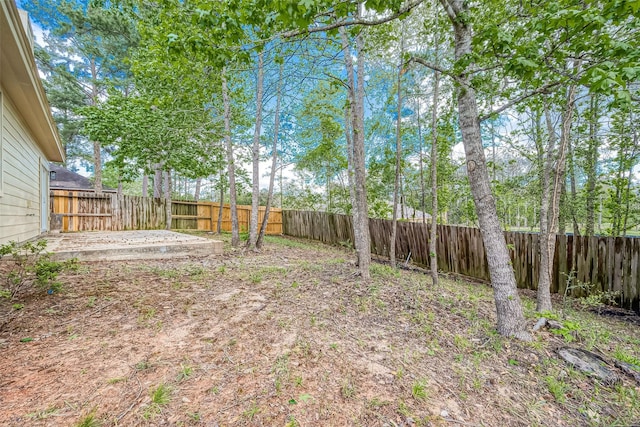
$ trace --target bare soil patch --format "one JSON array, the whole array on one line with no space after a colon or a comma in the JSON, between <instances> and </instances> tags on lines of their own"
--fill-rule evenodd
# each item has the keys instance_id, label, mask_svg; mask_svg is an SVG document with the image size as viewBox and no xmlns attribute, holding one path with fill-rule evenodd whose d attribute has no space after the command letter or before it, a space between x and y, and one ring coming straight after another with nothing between
<instances>
[{"instance_id":1,"label":"bare soil patch","mask_svg":"<svg viewBox=\"0 0 640 427\"><path fill-rule=\"evenodd\" d=\"M608 387L565 365L553 351L570 344L602 354L604 358L640 358L640 332L637 325L574 310L570 311L570 334L539 332L532 344L508 340L494 333L495 316L491 289L485 285L446 279L434 289L427 274L417 271L396 271L375 263L368 284L357 278L352 251L299 240L271 237L260 254L225 249L225 255L168 260L85 262L79 272L63 274L64 292L54 294L35 293L21 299L25 307L17 311L5 300L0 307L3 314L14 310L0 331L0 426L76 426L93 413L95 425L318 426L446 426L450 425L525 426L631 425L640 421L640 388L627 376L622 385ZM524 304L532 327L535 322L533 301L524 293Z\"/></svg>"}]
</instances>

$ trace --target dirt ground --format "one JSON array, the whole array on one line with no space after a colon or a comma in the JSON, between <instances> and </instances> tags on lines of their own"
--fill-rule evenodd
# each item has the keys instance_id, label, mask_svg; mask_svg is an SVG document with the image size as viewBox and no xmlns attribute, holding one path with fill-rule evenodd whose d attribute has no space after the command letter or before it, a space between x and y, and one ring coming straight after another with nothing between
<instances>
[{"instance_id":1,"label":"dirt ground","mask_svg":"<svg viewBox=\"0 0 640 427\"><path fill-rule=\"evenodd\" d=\"M435 288L423 271L396 271L377 263L372 266L372 280L365 284L356 275L353 252L312 242L270 237L264 250L257 254L225 249L225 255L166 260L85 262L77 272L63 274L64 291L50 295L43 292L22 296L23 309L16 310L4 301L0 313L9 313L0 327L0 426L188 426L192 425L215 426L526 426L631 425L640 421L640 387L625 376L622 385L607 387L571 368L558 359L553 351L566 343L599 352L610 359L614 353L640 358L640 328L635 324L572 311L573 335L564 337L545 330L536 334L532 344L508 340L494 333L495 315L490 287L447 278ZM535 322L533 301L525 295L524 304L531 327Z\"/></svg>"}]
</instances>

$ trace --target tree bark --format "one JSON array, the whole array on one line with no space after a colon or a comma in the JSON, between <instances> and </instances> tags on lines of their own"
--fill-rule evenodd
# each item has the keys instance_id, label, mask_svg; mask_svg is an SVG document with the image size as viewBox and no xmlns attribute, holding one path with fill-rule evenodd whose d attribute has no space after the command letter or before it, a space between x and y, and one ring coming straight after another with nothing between
<instances>
[{"instance_id":1,"label":"tree bark","mask_svg":"<svg viewBox=\"0 0 640 427\"><path fill-rule=\"evenodd\" d=\"M401 120L402 104L402 84L404 45L404 34L401 34L401 41L400 54L397 79L397 105L396 138L396 154L395 175L393 199L392 227L390 239L390 249L389 254L391 267L396 269L396 247L399 193L400 191L400 178L401 174L402 150ZM401 33L404 33L404 26L401 26Z\"/></svg>"},{"instance_id":2,"label":"tree bark","mask_svg":"<svg viewBox=\"0 0 640 427\"><path fill-rule=\"evenodd\" d=\"M586 183L586 214L585 235L590 236L595 235L595 209L596 197L597 169L599 141L598 137L599 129L599 109L598 96L594 94L590 96L589 125L589 135L585 169L587 182Z\"/></svg>"},{"instance_id":3,"label":"tree bark","mask_svg":"<svg viewBox=\"0 0 640 427\"><path fill-rule=\"evenodd\" d=\"M525 328L525 321L515 279L514 273L504 235L499 222L494 197L491 190L487 165L481 138L479 117L475 91L472 85L468 74L464 70L458 77L457 97L460 127L467 163L467 171L488 261L491 280L493 286L497 317L497 330L501 335L514 337L525 340L532 339ZM472 32L468 19L463 18L470 12L467 4L462 0L440 0L453 26L455 42L455 56L458 61L472 56Z\"/></svg>"},{"instance_id":4,"label":"tree bark","mask_svg":"<svg viewBox=\"0 0 640 427\"><path fill-rule=\"evenodd\" d=\"M253 251L257 250L256 244L258 237L259 201L260 192L259 181L260 141L262 122L263 85L264 75L263 52L258 52L258 69L256 95L256 114L254 134L253 138L252 155L253 174L252 181L252 205L249 228L249 237L247 243L247 248Z\"/></svg>"},{"instance_id":5,"label":"tree bark","mask_svg":"<svg viewBox=\"0 0 640 427\"><path fill-rule=\"evenodd\" d=\"M355 115L354 120L355 125L353 129L354 133L353 147L355 180L355 188L356 204L359 215L358 223L353 225L360 229L359 236L359 242L356 243L356 249L359 253L359 268L361 276L364 280L368 280L370 276L369 268L371 259L371 252L366 183L365 144L364 116L365 54L364 41L360 31L355 39L358 58L357 69L356 68L357 85L355 97L356 101L354 111ZM363 3L358 3L358 18L362 13Z\"/></svg>"},{"instance_id":6,"label":"tree bark","mask_svg":"<svg viewBox=\"0 0 640 427\"><path fill-rule=\"evenodd\" d=\"M93 141L94 175L94 188L96 193L100 194L103 192L102 177L101 145L100 141ZM92 79L91 82L91 91L90 105L96 106L98 101L98 96L97 77L98 79L97 68L95 58L90 58L90 70Z\"/></svg>"},{"instance_id":7,"label":"tree bark","mask_svg":"<svg viewBox=\"0 0 640 427\"><path fill-rule=\"evenodd\" d=\"M353 187L353 204L352 208L355 245L361 277L367 281L370 277L369 267L371 258L370 251L370 242L368 222L368 212L366 196L366 176L364 146L364 56L363 41L361 35L356 36L356 49L358 57L357 75L354 69L349 41L345 30L342 26L340 30L342 38L343 52L348 82L348 94L351 129L350 147L351 152L353 177L350 183ZM359 11L361 7L359 3L358 7Z\"/></svg>"},{"instance_id":8,"label":"tree bark","mask_svg":"<svg viewBox=\"0 0 640 427\"><path fill-rule=\"evenodd\" d=\"M282 86L283 64L280 64L278 83L276 98L276 103L274 123L274 136L272 150L272 158L267 199L265 208L265 212L256 244L258 250L262 247L267 226L273 197L278 154L278 143L280 120L280 112L282 93Z\"/></svg>"},{"instance_id":9,"label":"tree bark","mask_svg":"<svg viewBox=\"0 0 640 427\"><path fill-rule=\"evenodd\" d=\"M552 196L553 189L551 180L551 176L553 172L553 159L556 148L556 135L548 105L545 104L545 120L548 132L548 144L546 150L542 154L544 156L544 166L541 172L541 178L542 186L540 212L540 258L537 307L537 311L551 310L550 290L551 282L551 274L553 266L553 253L550 251L552 244L555 249L555 233L551 231L549 220L550 218L550 203Z\"/></svg>"},{"instance_id":10,"label":"tree bark","mask_svg":"<svg viewBox=\"0 0 640 427\"><path fill-rule=\"evenodd\" d=\"M438 209L438 184L437 179L438 149L438 114L439 96L440 74L438 71L434 71L434 80L431 123L432 129L431 166L432 213L429 244L430 266L432 283L435 287L438 283L437 241L437 220L439 212ZM439 41L437 31L434 35L434 43L435 63L439 66ZM436 12L436 24L437 22L437 10Z\"/></svg>"},{"instance_id":11,"label":"tree bark","mask_svg":"<svg viewBox=\"0 0 640 427\"><path fill-rule=\"evenodd\" d=\"M574 236L579 236L580 234L579 226L577 218L576 207L578 202L577 197L577 193L575 171L575 160L574 156L573 145L569 137L568 153L569 167L570 193L571 195L568 208L568 212L571 217L573 228L573 232ZM572 241L576 244L576 238ZM573 254L575 257L576 253L574 250Z\"/></svg>"},{"instance_id":12,"label":"tree bark","mask_svg":"<svg viewBox=\"0 0 640 427\"><path fill-rule=\"evenodd\" d=\"M354 235L354 248L356 243L356 242L360 240L359 235L360 229L354 226L358 221L358 212L355 208L356 204L355 187L355 176L353 162L353 136L350 123L352 119L351 106L351 105L345 108L345 133L347 153L347 177L351 207L351 212ZM360 265L359 258L359 252L356 251L356 265Z\"/></svg>"},{"instance_id":13,"label":"tree bark","mask_svg":"<svg viewBox=\"0 0 640 427\"><path fill-rule=\"evenodd\" d=\"M147 174L145 172L143 175L142 184L142 188L141 193L142 191L142 197L148 197L148 192L149 178Z\"/></svg>"},{"instance_id":14,"label":"tree bark","mask_svg":"<svg viewBox=\"0 0 640 427\"><path fill-rule=\"evenodd\" d=\"M419 158L419 166L420 188L420 194L422 217L422 224L426 226L426 210L425 193L424 170L424 141L422 137L422 132L420 118L420 111L419 107L420 101L418 101L416 105L417 130L418 134L419 144L420 149Z\"/></svg>"},{"instance_id":15,"label":"tree bark","mask_svg":"<svg viewBox=\"0 0 640 427\"><path fill-rule=\"evenodd\" d=\"M552 311L550 292L553 270L553 259L555 251L556 237L558 230L560 210L560 198L566 174L566 158L571 134L575 97L576 85L569 85L565 107L562 114L562 118L560 139L554 173L552 172L553 150L547 150L547 159L545 167L545 175L553 177L553 186L548 182L547 191L543 192L543 199L549 196L548 205L548 211L543 213L544 206L541 206L541 224L540 245L541 255L540 270L537 297L537 312ZM550 146L554 133L548 109L546 115L547 124L550 134ZM542 226L543 214L547 219L548 225L544 231Z\"/></svg>"},{"instance_id":16,"label":"tree bark","mask_svg":"<svg viewBox=\"0 0 640 427\"><path fill-rule=\"evenodd\" d=\"M227 163L227 167L229 183L229 195L231 216L232 228L232 237L231 244L234 248L238 247L240 243L239 232L239 226L237 212L235 173L235 167L233 150L233 146L231 138L231 110L230 99L227 85L226 74L226 68L223 68L221 77L224 112L224 136L226 147Z\"/></svg>"},{"instance_id":17,"label":"tree bark","mask_svg":"<svg viewBox=\"0 0 640 427\"><path fill-rule=\"evenodd\" d=\"M221 169L220 174L220 190L219 209L217 221L217 234L221 234L222 232L222 224L224 204L224 197L225 193L223 176L223 172Z\"/></svg>"},{"instance_id":18,"label":"tree bark","mask_svg":"<svg viewBox=\"0 0 640 427\"><path fill-rule=\"evenodd\" d=\"M101 144L97 141L93 141L94 163L94 188L97 194L101 194L103 190L102 181L101 151Z\"/></svg>"},{"instance_id":19,"label":"tree bark","mask_svg":"<svg viewBox=\"0 0 640 427\"><path fill-rule=\"evenodd\" d=\"M433 102L432 113L432 136L431 159L431 180L432 202L432 213L430 233L429 244L430 266L432 283L435 287L438 283L437 240L438 197L437 170L438 153L437 148L437 140L438 136L437 127L437 112L439 97L439 88L440 76L439 72L435 71L434 76Z\"/></svg>"},{"instance_id":20,"label":"tree bark","mask_svg":"<svg viewBox=\"0 0 640 427\"><path fill-rule=\"evenodd\" d=\"M199 201L200 197L202 181L202 178L197 178L196 181L194 195L194 201L197 202Z\"/></svg>"},{"instance_id":21,"label":"tree bark","mask_svg":"<svg viewBox=\"0 0 640 427\"><path fill-rule=\"evenodd\" d=\"M162 165L160 164L155 164L154 167L153 193L153 198L162 198L163 191L162 190L162 171L161 169Z\"/></svg>"},{"instance_id":22,"label":"tree bark","mask_svg":"<svg viewBox=\"0 0 640 427\"><path fill-rule=\"evenodd\" d=\"M172 218L172 214L171 195L172 191L171 172L172 171L168 170L163 172L164 178L164 196L166 204L165 215L166 213L166 223L165 227L167 230L171 230Z\"/></svg>"}]
</instances>

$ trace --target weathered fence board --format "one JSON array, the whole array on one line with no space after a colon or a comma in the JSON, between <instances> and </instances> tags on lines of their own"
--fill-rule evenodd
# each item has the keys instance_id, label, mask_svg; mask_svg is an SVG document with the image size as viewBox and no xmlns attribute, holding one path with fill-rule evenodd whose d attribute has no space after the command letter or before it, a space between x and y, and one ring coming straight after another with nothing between
<instances>
[{"instance_id":1,"label":"weathered fence board","mask_svg":"<svg viewBox=\"0 0 640 427\"><path fill-rule=\"evenodd\" d=\"M578 282L590 285L592 291L616 291L621 293L621 306L640 312L640 238L557 235L556 248L553 258L552 292L564 294L571 271ZM462 275L485 281L490 280L487 260L481 233L477 228L438 225L436 246L439 270ZM321 212L293 211L282 211L283 233L290 236L313 239L332 244L350 244L354 241L351 217ZM536 290L539 278L540 248L539 235L533 233L505 232L505 238L508 245L518 287ZM429 224L398 222L396 252L398 260L406 260L409 256L414 263L425 266L429 266ZM391 228L391 220L369 219L372 254L388 257ZM570 290L573 296L588 296L588 289L575 287Z\"/></svg>"},{"instance_id":2,"label":"weathered fence board","mask_svg":"<svg viewBox=\"0 0 640 427\"><path fill-rule=\"evenodd\" d=\"M59 224L60 231L86 231L119 230L152 229L164 228L165 220L165 200L130 196L119 196L114 193L108 193L98 194L89 192L54 190L51 194L50 201L51 213L53 217L59 216L61 221L52 221Z\"/></svg>"},{"instance_id":3,"label":"weathered fence board","mask_svg":"<svg viewBox=\"0 0 640 427\"><path fill-rule=\"evenodd\" d=\"M198 201L200 202L174 200L172 203L172 228L177 229L192 229L212 231L217 231L217 226L220 204L215 202L210 202ZM271 207L267 226L265 233L269 235L277 235L282 234L282 213L281 209ZM251 209L251 205L237 205L237 210L240 232L244 232L248 231L250 221ZM231 212L230 205L226 204L223 207L221 227L223 231L231 231ZM259 224L261 224L265 215L266 207L260 206L258 212L259 219Z\"/></svg>"},{"instance_id":4,"label":"weathered fence board","mask_svg":"<svg viewBox=\"0 0 640 427\"><path fill-rule=\"evenodd\" d=\"M119 196L115 193L96 194L92 192L52 190L50 199L51 215L60 219L51 223L59 223L59 229L64 232L73 231L126 230L160 229L165 228L166 220L166 200L132 196ZM220 205L212 202L172 201L171 205L172 215L172 229L191 229L205 231L217 231L217 222ZM282 209L271 208L265 234L282 234ZM238 205L238 218L241 232L247 232L249 225L251 206ZM223 206L222 231L231 231L231 219L230 208L228 204ZM259 207L259 221L262 222L265 212L265 207Z\"/></svg>"}]
</instances>

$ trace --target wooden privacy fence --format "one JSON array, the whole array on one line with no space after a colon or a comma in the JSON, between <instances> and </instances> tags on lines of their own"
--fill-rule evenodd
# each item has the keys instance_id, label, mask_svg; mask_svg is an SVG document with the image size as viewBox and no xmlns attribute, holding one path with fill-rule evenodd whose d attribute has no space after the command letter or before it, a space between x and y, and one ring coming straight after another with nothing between
<instances>
[{"instance_id":1,"label":"wooden privacy fence","mask_svg":"<svg viewBox=\"0 0 640 427\"><path fill-rule=\"evenodd\" d=\"M172 201L172 228L177 229L191 229L217 231L217 225L220 208L220 204L215 202ZM282 209L271 207L267 227L265 233L271 235L277 235L282 234ZM251 206L247 205L237 205L237 212L240 231L244 232L248 231L250 220L251 210ZM231 231L231 210L229 204L223 205L221 229L224 231ZM260 205L258 213L259 215L259 225L263 220L266 208Z\"/></svg>"},{"instance_id":2,"label":"wooden privacy fence","mask_svg":"<svg viewBox=\"0 0 640 427\"><path fill-rule=\"evenodd\" d=\"M97 194L92 192L53 190L50 197L51 219L51 229L65 232L74 231L91 231L163 229L166 223L166 200L133 196L119 196L114 193ZM172 201L172 229L191 229L205 231L217 231L217 221L220 204L210 202ZM266 234L282 234L282 211L271 207ZM239 205L238 210L238 217L241 232L248 230L251 206ZM223 206L222 231L231 231L231 219L229 204ZM259 221L262 221L265 210L264 206L259 208Z\"/></svg>"},{"instance_id":3,"label":"wooden privacy fence","mask_svg":"<svg viewBox=\"0 0 640 427\"><path fill-rule=\"evenodd\" d=\"M619 291L621 306L640 312L640 239L636 238L557 235L551 291L564 294L570 272L574 271L575 283L591 284L591 291ZM480 230L476 228L438 225L436 248L439 269L444 272L453 273L485 281L490 280L487 260ZM283 211L283 231L285 235L312 239L332 244L354 242L351 216L315 212ZM517 282L520 288L537 289L540 245L538 233L505 232L505 237L509 248ZM398 259L411 259L415 264L429 266L429 224L398 222L396 248ZM371 253L388 257L392 222L388 220L369 219L371 238ZM573 288L570 293L575 296L586 296L590 291L584 288Z\"/></svg>"},{"instance_id":4,"label":"wooden privacy fence","mask_svg":"<svg viewBox=\"0 0 640 427\"><path fill-rule=\"evenodd\" d=\"M106 193L98 194L90 192L76 191L53 190L50 195L51 229L63 231L108 231L154 229L164 228L166 223L166 201L162 199L147 198L131 196L119 196L115 193Z\"/></svg>"}]
</instances>

